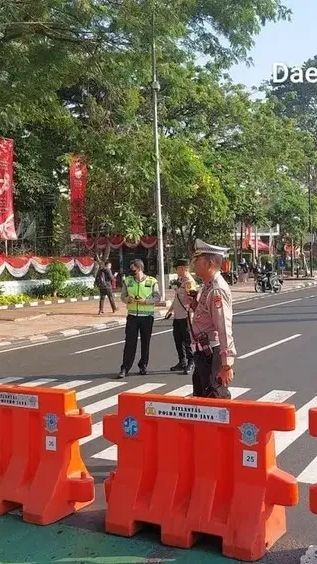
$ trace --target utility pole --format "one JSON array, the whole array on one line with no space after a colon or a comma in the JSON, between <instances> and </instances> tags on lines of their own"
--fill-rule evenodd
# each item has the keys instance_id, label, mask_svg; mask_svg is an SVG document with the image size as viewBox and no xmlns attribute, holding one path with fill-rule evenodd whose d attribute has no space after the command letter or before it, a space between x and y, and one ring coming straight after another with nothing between
<instances>
[{"instance_id":1,"label":"utility pole","mask_svg":"<svg viewBox=\"0 0 317 564\"><path fill-rule=\"evenodd\" d=\"M254 229L255 235L255 247L254 245L255 253L255 260L257 264L258 258L258 228L256 224L255 226L255 231Z\"/></svg>"},{"instance_id":2,"label":"utility pole","mask_svg":"<svg viewBox=\"0 0 317 564\"><path fill-rule=\"evenodd\" d=\"M162 301L165 301L165 287L164 264L163 233L162 220L161 197L160 166L159 132L158 127L158 94L160 90L160 85L157 79L156 41L155 16L155 2L153 3L152 18L152 81L153 103L153 112L154 116L153 123L154 143L155 149L156 187L155 194L157 220L158 258L159 283Z\"/></svg>"},{"instance_id":3,"label":"utility pole","mask_svg":"<svg viewBox=\"0 0 317 564\"><path fill-rule=\"evenodd\" d=\"M311 168L309 164L308 171L308 185L309 207L309 221L310 243L310 276L313 277L313 237L312 218L312 203L311 199L312 193L312 187Z\"/></svg>"}]
</instances>

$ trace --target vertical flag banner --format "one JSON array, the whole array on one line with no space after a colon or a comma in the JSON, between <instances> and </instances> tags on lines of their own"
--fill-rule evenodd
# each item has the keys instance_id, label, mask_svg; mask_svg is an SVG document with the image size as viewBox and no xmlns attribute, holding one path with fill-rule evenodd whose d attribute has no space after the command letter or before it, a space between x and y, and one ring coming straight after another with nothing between
<instances>
[{"instance_id":1,"label":"vertical flag banner","mask_svg":"<svg viewBox=\"0 0 317 564\"><path fill-rule=\"evenodd\" d=\"M83 156L75 155L71 158L69 173L70 191L71 226L71 241L87 241L85 210L85 199L88 174L86 159Z\"/></svg>"},{"instance_id":2,"label":"vertical flag banner","mask_svg":"<svg viewBox=\"0 0 317 564\"><path fill-rule=\"evenodd\" d=\"M0 138L0 240L16 240L17 238L14 222L13 199L13 139L8 139Z\"/></svg>"},{"instance_id":3,"label":"vertical flag banner","mask_svg":"<svg viewBox=\"0 0 317 564\"><path fill-rule=\"evenodd\" d=\"M252 244L252 226L250 225L246 225L245 232L245 244L246 248L250 247Z\"/></svg>"}]
</instances>

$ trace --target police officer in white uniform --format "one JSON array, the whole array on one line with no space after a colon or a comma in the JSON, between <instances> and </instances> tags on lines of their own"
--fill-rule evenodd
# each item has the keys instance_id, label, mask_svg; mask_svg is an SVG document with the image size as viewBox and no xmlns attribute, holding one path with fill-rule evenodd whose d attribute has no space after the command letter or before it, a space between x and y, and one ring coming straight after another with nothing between
<instances>
[{"instance_id":1,"label":"police officer in white uniform","mask_svg":"<svg viewBox=\"0 0 317 564\"><path fill-rule=\"evenodd\" d=\"M229 249L213 246L196 239L195 250L192 260L194 270L199 278L203 281L204 285L196 301L193 302L194 315L191 325L191 336L194 355L195 369L193 375L193 395L201 397L218 397L230 399L231 397L228 387L233 378L233 367L236 351L232 333L232 300L230 288L221 275L221 262Z\"/></svg>"},{"instance_id":2,"label":"police officer in white uniform","mask_svg":"<svg viewBox=\"0 0 317 564\"><path fill-rule=\"evenodd\" d=\"M179 259L175 264L177 275L178 277L174 284L175 288L175 297L165 317L168 319L173 315L173 335L178 357L178 363L170 369L173 372L181 371L185 374L190 374L193 368L193 354L191 346L191 341L188 324L188 317L190 314L190 292L195 292L197 288L196 282L189 272L189 260L185 259Z\"/></svg>"}]
</instances>

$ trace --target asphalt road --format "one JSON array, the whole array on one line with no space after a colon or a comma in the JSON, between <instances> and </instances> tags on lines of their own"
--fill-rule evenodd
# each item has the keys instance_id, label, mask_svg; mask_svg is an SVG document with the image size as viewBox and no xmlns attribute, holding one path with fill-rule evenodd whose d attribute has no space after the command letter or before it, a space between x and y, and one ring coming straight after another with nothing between
<instances>
[{"instance_id":1,"label":"asphalt road","mask_svg":"<svg viewBox=\"0 0 317 564\"><path fill-rule=\"evenodd\" d=\"M288 510L288 533L275 546L261 562L284 564L298 563L309 545L316 544L317 517L309 512L307 495L309 483L317 483L317 441L309 437L307 430L309 408L317 405L317 289L311 288L234 304L234 333L239 356L233 388L233 396L248 399L293 403L298 411L298 428L296 432L278 434L276 438L279 466L297 477L300 483L300 506ZM12 350L0 350L0 376L2 382L15 380L17 384L37 383L47 386L65 385L77 390L79 403L93 416L93 437L83 441L82 452L88 467L95 477L97 485L97 502L85 511L67 520L69 524L103 530L103 506L102 483L106 474L116 466L116 450L101 437L103 415L115 409L118 392L135 390L144 393L152 391L164 394L174 392L183 396L191 394L191 378L180 374L171 374L169 368L176 360L170 321L157 321L154 328L149 373L146 377L139 376L137 371L121 382L115 379L121 363L124 334L124 329L102 331L84 336L65 338L58 342L36 344Z\"/></svg>"}]
</instances>

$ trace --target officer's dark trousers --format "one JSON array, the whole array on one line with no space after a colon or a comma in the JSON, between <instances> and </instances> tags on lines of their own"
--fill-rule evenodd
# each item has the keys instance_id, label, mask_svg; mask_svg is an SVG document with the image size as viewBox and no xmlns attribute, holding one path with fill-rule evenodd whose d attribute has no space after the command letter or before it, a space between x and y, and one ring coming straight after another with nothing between
<instances>
[{"instance_id":1,"label":"officer's dark trousers","mask_svg":"<svg viewBox=\"0 0 317 564\"><path fill-rule=\"evenodd\" d=\"M185 367L187 363L193 363L193 354L191 348L191 341L189 332L188 328L187 319L174 319L173 324L173 335L177 351L180 364Z\"/></svg>"},{"instance_id":2,"label":"officer's dark trousers","mask_svg":"<svg viewBox=\"0 0 317 564\"><path fill-rule=\"evenodd\" d=\"M126 338L123 356L123 362L121 368L129 372L133 365L136 353L138 336L140 332L141 344L141 358L138 364L139 368L146 368L148 364L150 344L154 319L153 315L147 316L138 316L128 315L125 334Z\"/></svg>"},{"instance_id":3,"label":"officer's dark trousers","mask_svg":"<svg viewBox=\"0 0 317 564\"><path fill-rule=\"evenodd\" d=\"M222 365L219 347L213 347L213 354L208 358L203 351L194 352L194 359L195 367L192 379L193 381L193 396L202 397L210 397L212 393L213 388L217 386L217 377Z\"/></svg>"},{"instance_id":4,"label":"officer's dark trousers","mask_svg":"<svg viewBox=\"0 0 317 564\"><path fill-rule=\"evenodd\" d=\"M110 287L108 288L104 288L100 289L100 293L99 310L100 313L104 313L104 304L106 296L110 299L109 300L113 313L116 309L116 307L113 295L112 289Z\"/></svg>"}]
</instances>

